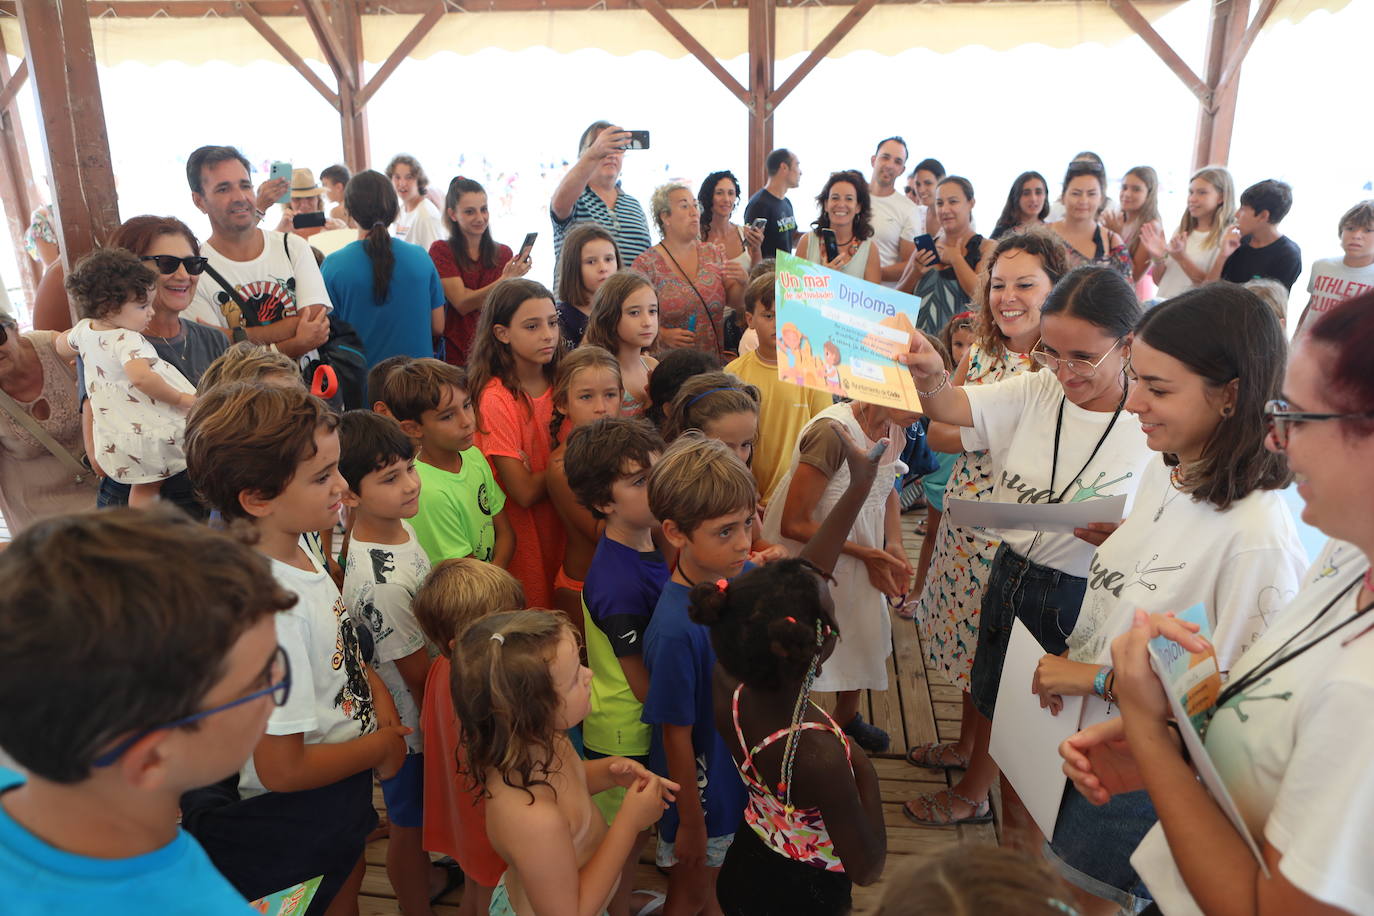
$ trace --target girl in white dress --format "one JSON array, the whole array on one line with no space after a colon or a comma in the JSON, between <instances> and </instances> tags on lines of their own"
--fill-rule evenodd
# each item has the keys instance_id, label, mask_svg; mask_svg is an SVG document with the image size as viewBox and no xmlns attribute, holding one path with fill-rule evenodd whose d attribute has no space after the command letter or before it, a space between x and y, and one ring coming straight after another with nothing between
<instances>
[{"instance_id":1,"label":"girl in white dress","mask_svg":"<svg viewBox=\"0 0 1374 916\"><path fill-rule=\"evenodd\" d=\"M141 332L152 316L154 272L126 249L100 249L82 259L66 280L66 288L83 317L71 330L58 336L54 346L65 359L79 354L83 359L86 393L92 402L95 459L109 476L131 486L129 506L146 506L156 501L163 481L185 469L184 440L185 417L195 400L195 387L160 357Z\"/></svg>"},{"instance_id":2,"label":"girl in white dress","mask_svg":"<svg viewBox=\"0 0 1374 916\"><path fill-rule=\"evenodd\" d=\"M857 710L860 689L886 690L887 686L886 659L892 650L890 617L884 598L900 599L912 572L902 544L899 501L892 481L906 472L894 449L889 449L835 567L831 589L842 638L814 684L816 691L838 691L834 719L865 751L886 751L890 736L862 718ZM845 459L845 443L835 427L842 427L865 452L882 438L903 443L906 430L920 415L858 402L836 404L820 412L804 427L794 451L790 469L777 486L764 518L763 538L796 553L812 536L847 488L850 474Z\"/></svg>"}]
</instances>

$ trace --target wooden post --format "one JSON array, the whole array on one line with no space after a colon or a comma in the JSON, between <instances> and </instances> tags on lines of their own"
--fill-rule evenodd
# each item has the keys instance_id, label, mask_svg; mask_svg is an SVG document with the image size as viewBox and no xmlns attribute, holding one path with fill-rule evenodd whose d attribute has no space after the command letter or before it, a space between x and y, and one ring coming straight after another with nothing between
<instances>
[{"instance_id":1,"label":"wooden post","mask_svg":"<svg viewBox=\"0 0 1374 916\"><path fill-rule=\"evenodd\" d=\"M18 279L27 302L31 305L42 273L42 267L28 255L24 245L24 239L33 207L38 198L34 185L15 95L27 80L27 60L11 74L2 34L0 34L0 94L8 98L0 110L0 172L4 173L0 185L0 201L3 205L20 275Z\"/></svg>"},{"instance_id":2,"label":"wooden post","mask_svg":"<svg viewBox=\"0 0 1374 916\"><path fill-rule=\"evenodd\" d=\"M346 79L340 79L340 113L345 164L354 173L367 169L370 161L368 121L365 109L363 70L363 44L360 5L359 0L335 0L333 23L344 56L343 65Z\"/></svg>"},{"instance_id":3,"label":"wooden post","mask_svg":"<svg viewBox=\"0 0 1374 916\"><path fill-rule=\"evenodd\" d=\"M1248 46L1241 48L1247 29L1250 0L1216 0L1209 25L1206 79L1213 92L1211 108L1199 110L1195 139L1194 167L1199 168L1211 164L1225 165L1228 161L1236 110L1240 65ZM1223 75L1227 78L1226 84L1221 86Z\"/></svg>"},{"instance_id":4,"label":"wooden post","mask_svg":"<svg viewBox=\"0 0 1374 916\"><path fill-rule=\"evenodd\" d=\"M774 86L775 40L775 0L752 0L749 4L749 23L748 28L749 58L748 173L748 190L751 197L767 182L766 160L773 147L774 124L772 95Z\"/></svg>"},{"instance_id":5,"label":"wooden post","mask_svg":"<svg viewBox=\"0 0 1374 916\"><path fill-rule=\"evenodd\" d=\"M84 0L18 0L19 21L42 126L45 153L53 187L55 220L65 270L111 236L120 224L115 186L88 11Z\"/></svg>"}]
</instances>

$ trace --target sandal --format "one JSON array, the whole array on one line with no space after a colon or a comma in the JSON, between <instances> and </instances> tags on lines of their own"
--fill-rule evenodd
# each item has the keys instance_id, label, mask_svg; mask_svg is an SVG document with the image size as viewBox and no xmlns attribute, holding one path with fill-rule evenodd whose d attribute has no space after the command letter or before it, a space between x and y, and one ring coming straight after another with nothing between
<instances>
[{"instance_id":1,"label":"sandal","mask_svg":"<svg viewBox=\"0 0 1374 916\"><path fill-rule=\"evenodd\" d=\"M921 596L918 592L914 594L909 594L905 601L899 606L895 608L896 614L900 617L907 620L914 620L917 615L917 609L919 605Z\"/></svg>"},{"instance_id":2,"label":"sandal","mask_svg":"<svg viewBox=\"0 0 1374 916\"><path fill-rule=\"evenodd\" d=\"M648 898L636 912L633 916L652 916L662 911L666 901L666 893L645 889L635 889L632 895L642 895Z\"/></svg>"},{"instance_id":3,"label":"sandal","mask_svg":"<svg viewBox=\"0 0 1374 916\"><path fill-rule=\"evenodd\" d=\"M443 886L436 892L431 894L430 901L431 905L437 904L440 900L458 888L465 884L465 876L457 862L450 857L445 856L431 863L434 869L443 870Z\"/></svg>"},{"instance_id":4,"label":"sandal","mask_svg":"<svg viewBox=\"0 0 1374 916\"><path fill-rule=\"evenodd\" d=\"M911 747L905 756L906 762L917 767L935 770L968 769L969 760L957 750L957 744L953 742L936 743L932 742Z\"/></svg>"},{"instance_id":5,"label":"sandal","mask_svg":"<svg viewBox=\"0 0 1374 916\"><path fill-rule=\"evenodd\" d=\"M927 536L928 530L928 518L922 518L917 521L914 526L915 533L923 537Z\"/></svg>"},{"instance_id":6,"label":"sandal","mask_svg":"<svg viewBox=\"0 0 1374 916\"><path fill-rule=\"evenodd\" d=\"M931 794L920 795L917 799L904 802L902 808L904 815L911 821L921 826L934 827L953 826L963 824L980 824L992 822L993 818L989 801L976 802L950 788ZM954 816L951 801L960 801L972 810L973 814L958 819ZM925 818L918 817L911 808L914 801L923 801L930 816Z\"/></svg>"}]
</instances>

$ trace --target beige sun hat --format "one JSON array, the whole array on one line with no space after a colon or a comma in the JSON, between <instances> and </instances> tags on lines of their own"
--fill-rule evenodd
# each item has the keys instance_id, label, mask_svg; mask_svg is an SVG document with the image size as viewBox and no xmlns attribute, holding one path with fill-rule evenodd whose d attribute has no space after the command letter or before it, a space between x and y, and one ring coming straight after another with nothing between
<instances>
[{"instance_id":1,"label":"beige sun hat","mask_svg":"<svg viewBox=\"0 0 1374 916\"><path fill-rule=\"evenodd\" d=\"M293 168L290 193L293 198L315 197L324 194L324 189L319 186L311 169L305 168Z\"/></svg>"}]
</instances>

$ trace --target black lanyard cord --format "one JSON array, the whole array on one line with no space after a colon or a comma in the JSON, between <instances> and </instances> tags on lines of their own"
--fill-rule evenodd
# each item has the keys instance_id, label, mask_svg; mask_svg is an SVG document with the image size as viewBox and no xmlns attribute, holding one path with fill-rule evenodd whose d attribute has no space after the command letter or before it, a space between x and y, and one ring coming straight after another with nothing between
<instances>
[{"instance_id":1,"label":"black lanyard cord","mask_svg":"<svg viewBox=\"0 0 1374 916\"><path fill-rule=\"evenodd\" d=\"M1324 633L1284 654L1296 640L1325 618L1332 609L1362 583L1364 574L1360 574L1352 583L1343 589L1322 608L1311 620L1292 635L1260 664L1240 677L1230 681L1220 692L1215 708L1219 709L1225 704L1282 666L1292 661L1338 632L1352 622L1361 618L1373 608L1374 603L1358 608L1353 616L1333 626Z\"/></svg>"},{"instance_id":2,"label":"black lanyard cord","mask_svg":"<svg viewBox=\"0 0 1374 916\"><path fill-rule=\"evenodd\" d=\"M1073 476L1062 491L1055 497L1055 485L1059 457L1062 426L1066 397L1062 397L1058 410L1053 447L1052 466L1049 490L1052 503L1062 503L1064 497L1075 480L1079 480L1087 469L1110 434L1123 409L1126 398L1126 394L1124 390L1121 399L1118 403L1106 428L1097 441L1090 454L1077 474Z\"/></svg>"}]
</instances>

